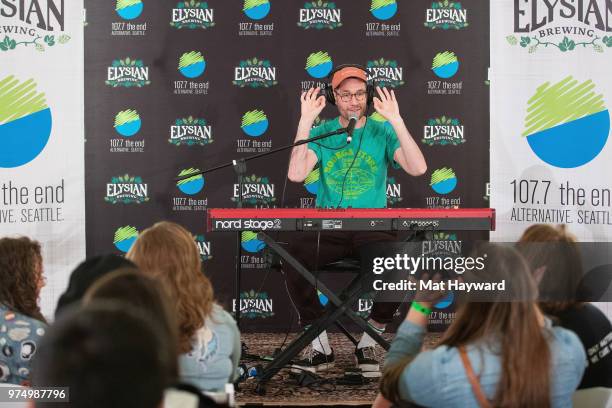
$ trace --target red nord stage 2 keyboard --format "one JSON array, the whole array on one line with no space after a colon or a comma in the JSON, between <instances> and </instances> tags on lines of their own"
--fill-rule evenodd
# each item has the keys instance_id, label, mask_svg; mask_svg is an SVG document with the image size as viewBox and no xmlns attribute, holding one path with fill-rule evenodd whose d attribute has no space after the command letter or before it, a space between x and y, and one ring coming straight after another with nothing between
<instances>
[{"instance_id":1,"label":"red nord stage 2 keyboard","mask_svg":"<svg viewBox=\"0 0 612 408\"><path fill-rule=\"evenodd\" d=\"M270 230L283 231L306 231L329 230L358 231L378 230L387 231L410 230L495 230L495 210L487 208L441 209L394 208L372 209L304 209L282 208L236 208L230 209L212 208L207 211L208 218L207 223L208 231L241 231L245 230L264 231Z\"/></svg>"}]
</instances>

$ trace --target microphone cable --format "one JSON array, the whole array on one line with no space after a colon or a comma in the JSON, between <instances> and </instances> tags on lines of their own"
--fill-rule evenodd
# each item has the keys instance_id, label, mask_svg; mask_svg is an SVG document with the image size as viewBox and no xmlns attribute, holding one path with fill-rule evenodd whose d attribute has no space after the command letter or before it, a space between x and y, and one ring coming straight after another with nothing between
<instances>
[{"instance_id":1,"label":"microphone cable","mask_svg":"<svg viewBox=\"0 0 612 408\"><path fill-rule=\"evenodd\" d=\"M339 201L335 209L339 209L342 203L344 196L345 182L346 184L347 177L352 168L361 149L362 142L365 135L366 130L368 122L368 118L367 114L368 108L366 108L366 117L365 115L366 120L363 128L361 134L359 142L357 151L354 156L352 161L344 176L341 191L341 196Z\"/></svg>"}]
</instances>

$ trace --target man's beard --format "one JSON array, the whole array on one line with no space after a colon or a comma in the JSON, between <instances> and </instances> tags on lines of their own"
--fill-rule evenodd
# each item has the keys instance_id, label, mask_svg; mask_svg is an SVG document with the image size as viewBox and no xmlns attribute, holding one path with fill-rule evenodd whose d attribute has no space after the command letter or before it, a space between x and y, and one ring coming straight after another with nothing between
<instances>
[{"instance_id":1,"label":"man's beard","mask_svg":"<svg viewBox=\"0 0 612 408\"><path fill-rule=\"evenodd\" d=\"M362 117L366 116L367 108L367 104L366 106L362 108L357 111L346 110L345 113L344 117L347 121L353 114L356 114L358 120Z\"/></svg>"}]
</instances>

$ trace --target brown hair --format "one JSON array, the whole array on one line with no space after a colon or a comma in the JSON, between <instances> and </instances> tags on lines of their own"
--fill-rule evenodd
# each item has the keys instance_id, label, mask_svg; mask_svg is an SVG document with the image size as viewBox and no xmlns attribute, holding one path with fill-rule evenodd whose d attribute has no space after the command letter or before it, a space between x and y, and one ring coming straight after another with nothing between
<instances>
[{"instance_id":1,"label":"brown hair","mask_svg":"<svg viewBox=\"0 0 612 408\"><path fill-rule=\"evenodd\" d=\"M173 303L178 321L178 346L181 353L189 352L192 348L191 341L195 332L203 326L205 318L209 316L212 310L214 299L213 288L208 278L202 273L200 256L199 251L192 235L184 228L177 224L165 221L157 223L142 232L126 256L135 263L143 273L151 275L159 281Z\"/></svg>"},{"instance_id":2,"label":"brown hair","mask_svg":"<svg viewBox=\"0 0 612 408\"><path fill-rule=\"evenodd\" d=\"M463 303L458 307L457 316L444 335L440 344L455 348L483 341L491 345L499 345L501 360L500 378L492 405L502 407L522 407L545 408L550 407L550 393L551 363L550 350L546 335L542 328L539 320L540 314L536 303L527 301L513 302L471 302ZM536 299L537 288L528 271L527 265L517 251L511 248L492 245L486 245L483 249L488 256L488 263L495 266L496 276L503 278L513 286L512 290L524 299ZM409 356L386 369L381 386L381 394L393 401L398 401L398 381L401 375L414 356ZM479 274L477 269L469 273Z\"/></svg>"},{"instance_id":3,"label":"brown hair","mask_svg":"<svg viewBox=\"0 0 612 408\"><path fill-rule=\"evenodd\" d=\"M582 302L577 302L576 296L582 275L582 267L580 255L576 242L576 237L568 231L565 225L554 226L545 224L536 224L527 228L523 233L516 246L519 251L525 258L531 269L532 273L542 267L546 268L539 284L540 298L540 306L545 313L554 314L561 312L573 306L579 306Z\"/></svg>"},{"instance_id":4,"label":"brown hair","mask_svg":"<svg viewBox=\"0 0 612 408\"><path fill-rule=\"evenodd\" d=\"M45 321L38 304L40 282L42 278L42 262L41 247L39 243L26 237L0 239L0 302L17 312L41 321Z\"/></svg>"},{"instance_id":5,"label":"brown hair","mask_svg":"<svg viewBox=\"0 0 612 408\"><path fill-rule=\"evenodd\" d=\"M140 273L135 267L123 267L99 278L86 292L83 299L84 306L94 301L110 301L119 302L134 309L137 309L150 316L152 321L159 327L160 331L166 337L162 343L169 355L167 358L170 363L175 362L170 367L172 376L176 378L178 374L177 359L178 353L176 320L169 305L168 299L159 282L153 278Z\"/></svg>"}]
</instances>

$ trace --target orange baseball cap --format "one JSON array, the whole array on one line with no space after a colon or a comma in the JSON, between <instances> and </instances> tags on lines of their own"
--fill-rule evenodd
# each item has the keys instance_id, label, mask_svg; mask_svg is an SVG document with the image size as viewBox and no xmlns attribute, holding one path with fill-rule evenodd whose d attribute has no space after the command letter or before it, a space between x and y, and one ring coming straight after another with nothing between
<instances>
[{"instance_id":1,"label":"orange baseball cap","mask_svg":"<svg viewBox=\"0 0 612 408\"><path fill-rule=\"evenodd\" d=\"M361 69L357 67L349 66L339 70L333 75L331 83L332 89L336 89L340 84L343 80L350 78L356 78L361 80L367 83L366 73Z\"/></svg>"}]
</instances>

